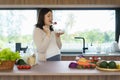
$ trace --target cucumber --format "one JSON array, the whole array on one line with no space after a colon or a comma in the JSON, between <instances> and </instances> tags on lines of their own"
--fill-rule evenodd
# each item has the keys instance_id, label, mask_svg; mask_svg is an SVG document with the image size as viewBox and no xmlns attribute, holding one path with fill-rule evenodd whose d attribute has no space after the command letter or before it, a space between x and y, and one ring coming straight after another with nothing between
<instances>
[{"instance_id":1,"label":"cucumber","mask_svg":"<svg viewBox=\"0 0 120 80\"><path fill-rule=\"evenodd\" d=\"M19 59L16 63L18 65L26 65L27 64L23 59Z\"/></svg>"}]
</instances>

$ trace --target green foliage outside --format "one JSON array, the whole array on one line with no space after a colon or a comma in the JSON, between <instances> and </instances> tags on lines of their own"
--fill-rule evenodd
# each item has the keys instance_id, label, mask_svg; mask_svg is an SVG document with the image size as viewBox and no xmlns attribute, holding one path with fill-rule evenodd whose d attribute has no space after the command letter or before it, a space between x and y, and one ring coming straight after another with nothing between
<instances>
[{"instance_id":1,"label":"green foliage outside","mask_svg":"<svg viewBox=\"0 0 120 80\"><path fill-rule=\"evenodd\" d=\"M23 43L27 43L31 42L32 38L32 35L31 34L27 35L22 35L21 32L21 26L23 26L23 25L22 25L26 18L26 16L21 14L20 11L12 10L1 10L0 13L0 48L8 47L5 45L10 42L15 43L19 42ZM27 25L24 25L24 27L25 26Z\"/></svg>"},{"instance_id":2,"label":"green foliage outside","mask_svg":"<svg viewBox=\"0 0 120 80\"><path fill-rule=\"evenodd\" d=\"M105 43L114 41L114 32L108 31L110 32L106 32L102 33L104 32L99 32L99 30L90 30L92 31L78 32L74 34L68 35L65 33L62 37L62 41L65 43L69 43L73 42L74 43L78 42L82 42L82 40L75 40L75 38L73 38L77 36L78 37L84 37L87 43ZM66 36L67 36L67 37L66 38Z\"/></svg>"}]
</instances>

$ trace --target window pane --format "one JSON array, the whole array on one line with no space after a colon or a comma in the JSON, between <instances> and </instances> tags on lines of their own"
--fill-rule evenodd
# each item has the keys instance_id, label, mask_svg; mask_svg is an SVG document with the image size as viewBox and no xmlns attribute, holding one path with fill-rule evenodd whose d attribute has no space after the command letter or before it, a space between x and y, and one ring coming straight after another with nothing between
<instances>
[{"instance_id":1,"label":"window pane","mask_svg":"<svg viewBox=\"0 0 120 80\"><path fill-rule=\"evenodd\" d=\"M21 42L23 45L23 47L25 43L26 44L32 41L32 36L34 25L36 24L37 12L36 10L0 10L0 39L1 37L0 42L0 46L1 48L8 47L8 43L10 43L14 44L18 42Z\"/></svg>"},{"instance_id":2,"label":"window pane","mask_svg":"<svg viewBox=\"0 0 120 80\"><path fill-rule=\"evenodd\" d=\"M82 51L83 43L83 41L79 39L80 40L77 40L73 37L84 37L86 42L86 47L89 47L88 52L91 51L95 51L95 48L97 45L106 46L107 49L109 47L111 42L115 40L115 10L54 10L54 21L57 21L57 25L54 26L54 27L63 29L65 30L65 34L62 37L63 46L62 47L62 51ZM103 47L102 51L105 51ZM90 47L92 47L91 49L90 51Z\"/></svg>"}]
</instances>

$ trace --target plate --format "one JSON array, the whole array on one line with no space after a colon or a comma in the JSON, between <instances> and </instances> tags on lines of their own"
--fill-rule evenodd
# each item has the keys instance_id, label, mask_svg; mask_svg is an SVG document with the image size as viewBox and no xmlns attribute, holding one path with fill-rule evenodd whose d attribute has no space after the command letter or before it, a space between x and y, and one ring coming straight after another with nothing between
<instances>
[{"instance_id":1,"label":"plate","mask_svg":"<svg viewBox=\"0 0 120 80\"><path fill-rule=\"evenodd\" d=\"M96 65L96 69L103 71L120 71L120 69L111 69L101 68L97 66Z\"/></svg>"}]
</instances>

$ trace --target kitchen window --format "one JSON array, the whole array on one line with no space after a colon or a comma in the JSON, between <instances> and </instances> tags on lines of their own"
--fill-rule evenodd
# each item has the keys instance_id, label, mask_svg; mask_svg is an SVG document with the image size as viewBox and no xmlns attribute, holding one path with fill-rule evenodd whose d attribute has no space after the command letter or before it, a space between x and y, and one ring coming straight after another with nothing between
<instances>
[{"instance_id":1,"label":"kitchen window","mask_svg":"<svg viewBox=\"0 0 120 80\"><path fill-rule=\"evenodd\" d=\"M8 47L12 48L13 51L15 51L15 43L22 43L22 45L23 47L28 45L28 44L32 42L32 39L33 29L35 26L37 18L37 10L35 9L1 9L0 12L0 48L3 48Z\"/></svg>"},{"instance_id":2,"label":"kitchen window","mask_svg":"<svg viewBox=\"0 0 120 80\"><path fill-rule=\"evenodd\" d=\"M56 23L58 24L54 26L55 28L62 29L66 32L65 33L62 37L62 44L63 42L62 50L60 50L64 53L65 52L81 52L83 47L83 43L82 39L76 39L73 37L81 37L85 38L85 47L86 47L89 49L85 51L88 52L97 52L97 48L99 48L100 51L104 53L104 52L108 51L109 52L111 48L111 44L115 41L115 37L116 19L116 15L115 10L111 10L107 9L103 10L85 10L68 10L62 9L64 10L54 10L54 21L58 22Z\"/></svg>"},{"instance_id":3,"label":"kitchen window","mask_svg":"<svg viewBox=\"0 0 120 80\"><path fill-rule=\"evenodd\" d=\"M100 45L101 52L105 52L107 50L111 48L110 46L112 42L116 40L116 34L118 34L118 32L116 32L116 23L119 22L119 17L117 17L115 16L119 16L119 14L116 15L116 10L114 9L78 9L80 8L74 9L70 9L72 8L66 9L59 9L53 8L53 22L57 22L57 24L53 26L56 29L61 29L65 31L64 35L62 35L62 42L63 46L62 47L61 52L69 52L67 53L74 52L72 53L78 52L82 52L83 44L83 43L82 39L76 39L73 37L84 37L85 39L85 47L88 47L88 51L87 49L86 52L96 52L96 47L99 47ZM15 44L15 43L19 42L23 43L23 46L27 46L28 44L32 42L32 37L33 29L35 26L37 19L37 9L1 9L0 12L0 21L1 19L0 26L0 48L8 47L11 43ZM117 12L118 13L120 13L120 12L118 9ZM119 26L119 23L117 23L117 26ZM116 20L116 18L117 18L117 21ZM117 27L118 28L117 31L119 28Z\"/></svg>"}]
</instances>

